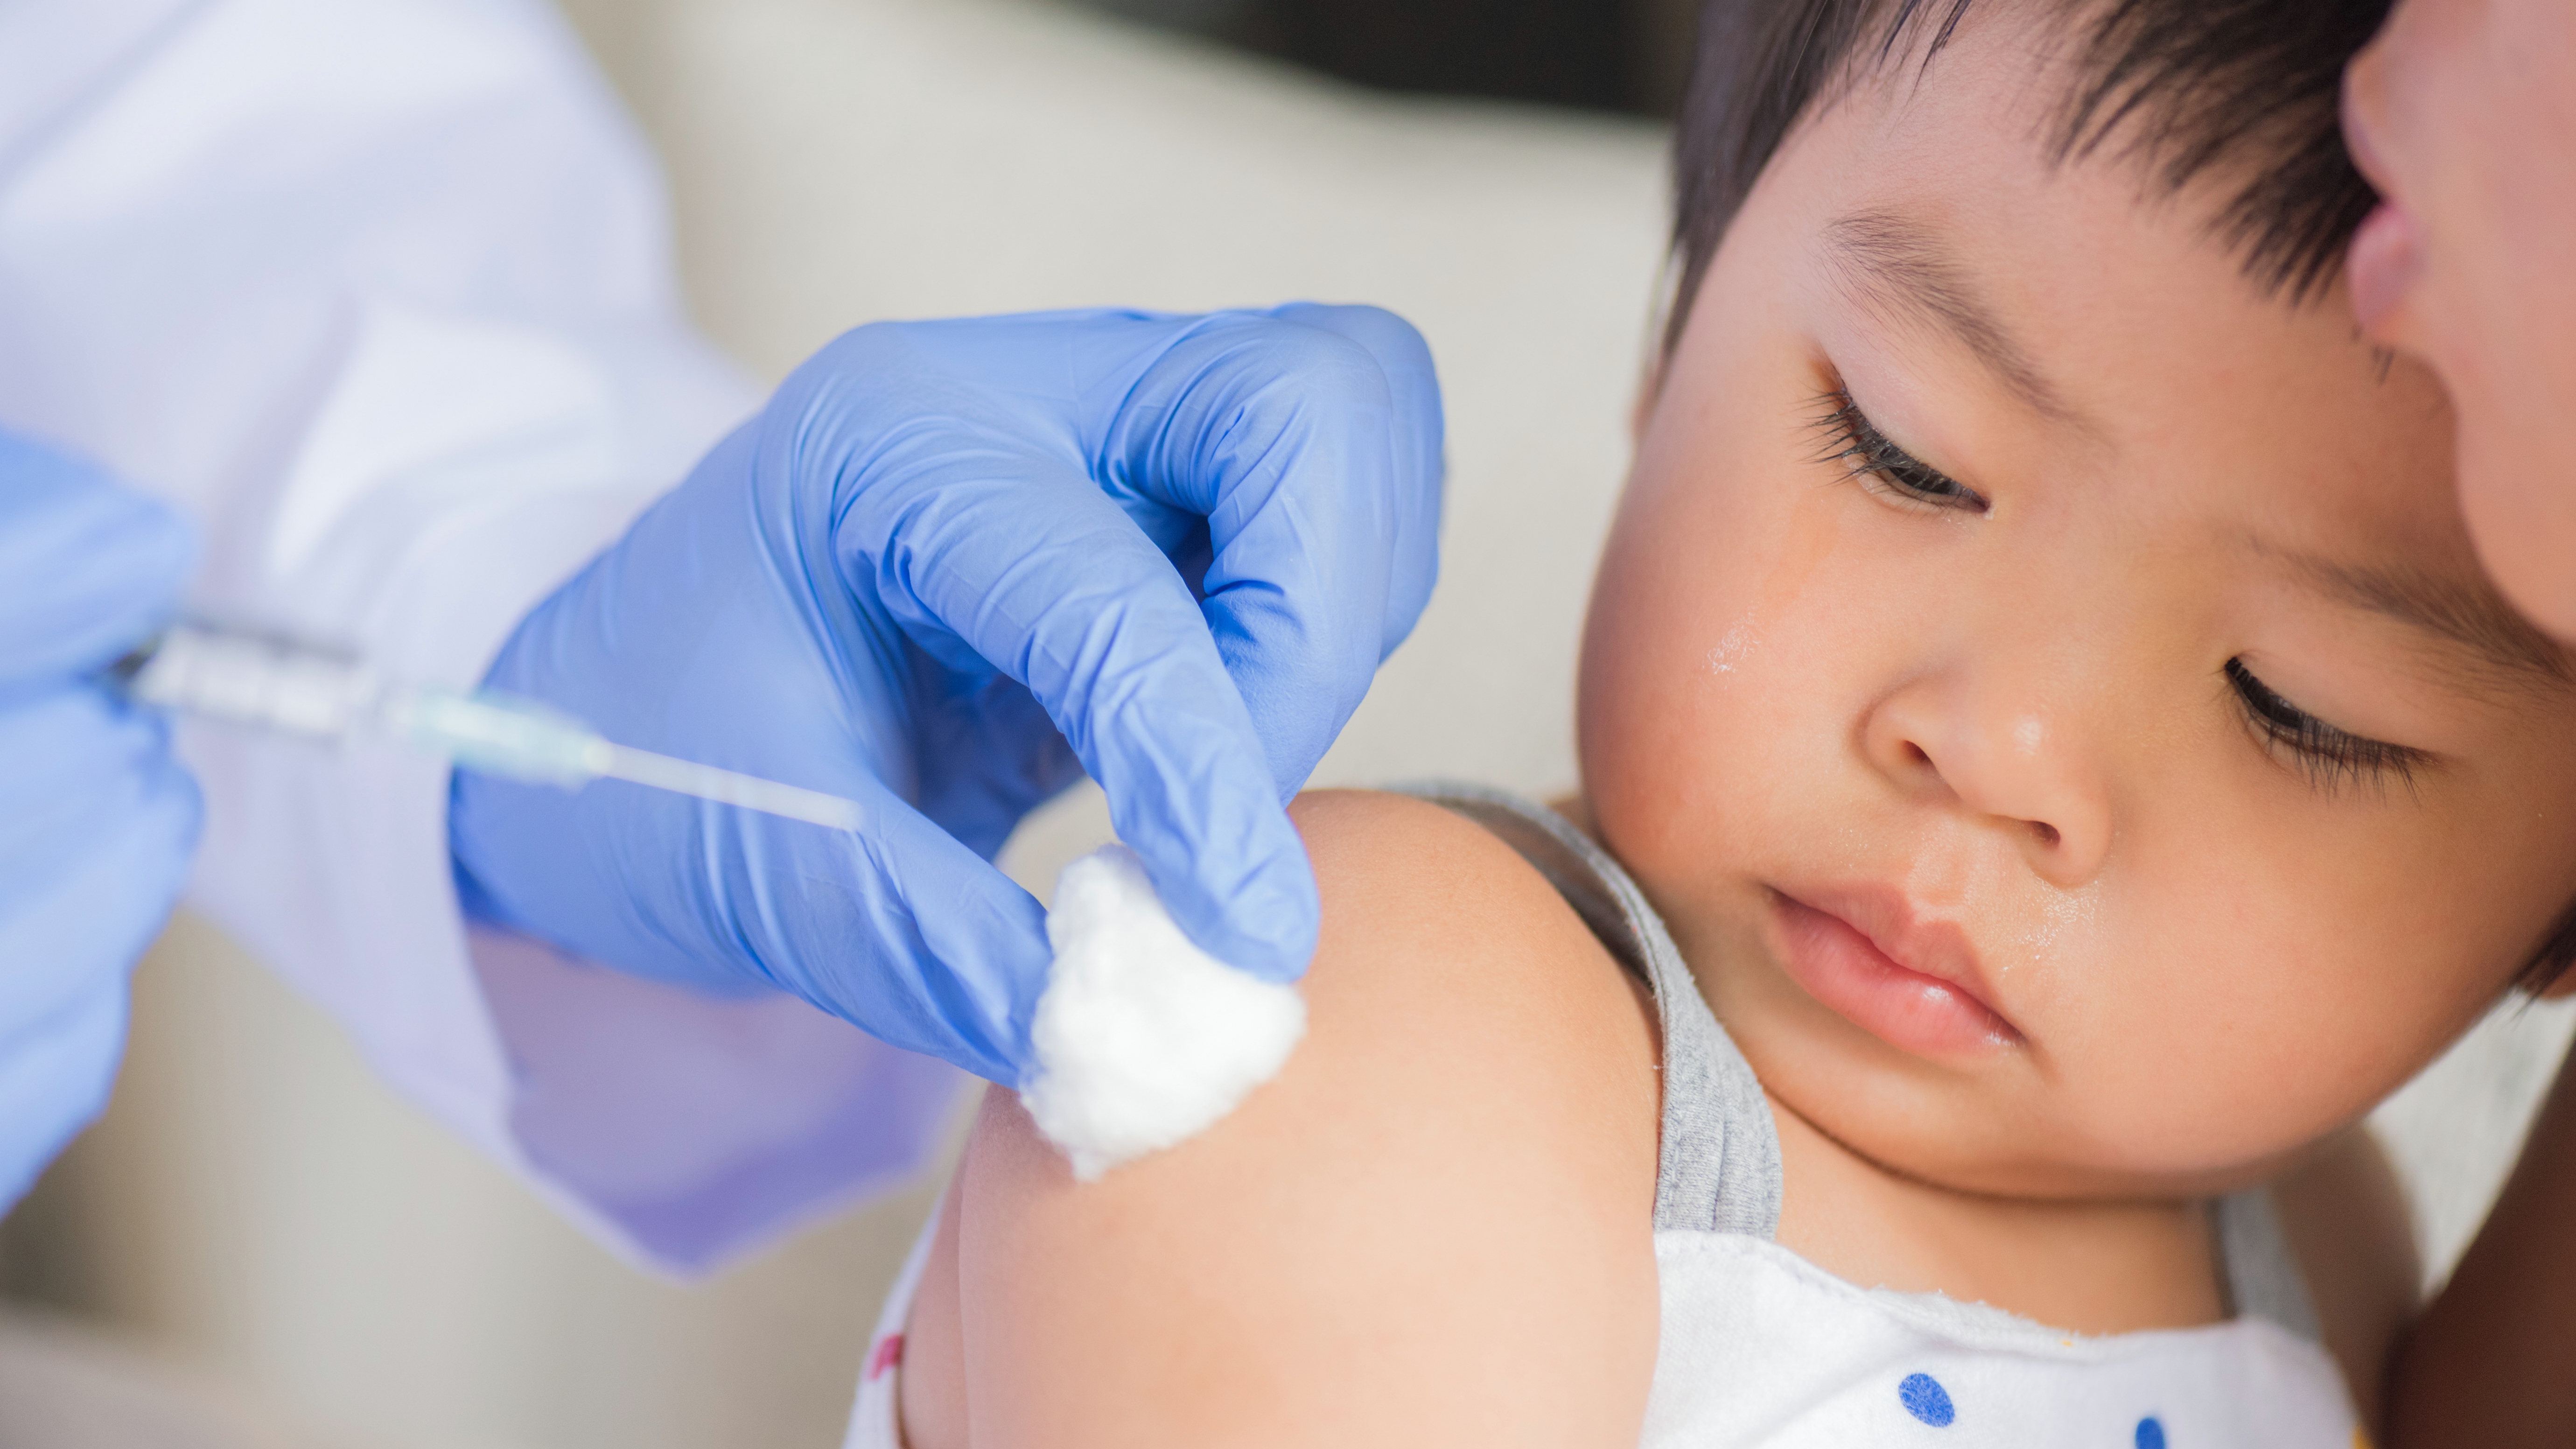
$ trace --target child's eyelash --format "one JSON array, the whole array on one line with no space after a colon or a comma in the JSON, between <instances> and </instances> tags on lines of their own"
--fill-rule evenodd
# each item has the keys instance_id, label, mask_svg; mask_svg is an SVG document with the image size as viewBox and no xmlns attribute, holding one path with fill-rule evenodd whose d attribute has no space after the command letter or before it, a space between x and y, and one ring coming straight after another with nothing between
<instances>
[{"instance_id":1,"label":"child's eyelash","mask_svg":"<svg viewBox=\"0 0 2576 1449\"><path fill-rule=\"evenodd\" d=\"M2225 677L2267 749L2287 748L2314 787L2330 795L2346 783L2384 786L2392 778L2411 787L2416 769L2428 759L2421 751L2355 735L2317 719L2270 688L2236 657L2225 663ZM1986 498L1906 452L1876 428L1845 389L1837 388L1820 396L1814 426L1828 446L1815 460L1840 465L1849 476L1918 504L1983 513L1991 506Z\"/></svg>"},{"instance_id":2,"label":"child's eyelash","mask_svg":"<svg viewBox=\"0 0 2576 1449\"><path fill-rule=\"evenodd\" d=\"M2328 724L2303 711L2270 688L2237 658L2228 659L2223 671L2253 725L2262 735L2266 748L2288 748L2313 786L2330 795L2346 782L2384 786L2391 777L2412 787L2415 769L2427 760L2421 751L2357 736Z\"/></svg>"},{"instance_id":3,"label":"child's eyelash","mask_svg":"<svg viewBox=\"0 0 2576 1449\"><path fill-rule=\"evenodd\" d=\"M1827 446L1815 461L1839 464L1847 475L1916 503L1982 513L1991 506L1986 498L1906 452L1876 428L1846 390L1838 387L1816 399L1821 410L1813 424Z\"/></svg>"}]
</instances>

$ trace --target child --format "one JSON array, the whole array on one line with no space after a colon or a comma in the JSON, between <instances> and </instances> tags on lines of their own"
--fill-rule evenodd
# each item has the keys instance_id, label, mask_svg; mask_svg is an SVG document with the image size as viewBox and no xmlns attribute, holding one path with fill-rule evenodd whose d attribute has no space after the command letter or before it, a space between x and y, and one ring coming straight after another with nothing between
<instances>
[{"instance_id":1,"label":"child","mask_svg":"<svg viewBox=\"0 0 2576 1449\"><path fill-rule=\"evenodd\" d=\"M1205 1137L1078 1188L1008 1093L990 1093L961 1171L873 1356L854 1443L960 1445L1764 1445L2335 1446L2361 1443L2415 1279L2397 1190L2355 1123L2516 982L2539 990L2565 961L2576 858L2576 711L2569 662L2488 590L2452 510L2447 405L2428 376L2357 341L2336 267L2367 199L2335 137L2334 81L2377 9L2322 0L1719 0L1681 133L1678 297L1590 616L1580 688L1582 795L1559 815L1496 796L1313 796L1298 811L1326 903L1307 1040L1281 1076Z\"/></svg>"}]
</instances>

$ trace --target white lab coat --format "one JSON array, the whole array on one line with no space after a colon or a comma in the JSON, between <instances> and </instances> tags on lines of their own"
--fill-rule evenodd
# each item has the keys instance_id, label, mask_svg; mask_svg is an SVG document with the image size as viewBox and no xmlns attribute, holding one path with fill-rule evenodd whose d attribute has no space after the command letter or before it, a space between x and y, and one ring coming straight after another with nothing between
<instances>
[{"instance_id":1,"label":"white lab coat","mask_svg":"<svg viewBox=\"0 0 2576 1449\"><path fill-rule=\"evenodd\" d=\"M689 328L677 291L654 160L559 16L532 0L17 0L0 4L0 425L91 456L193 515L203 534L195 607L357 645L392 674L455 685L477 679L516 621L759 401L752 385ZM445 845L446 770L391 748L324 749L190 727L180 737L209 805L190 901L348 1025L390 1082L622 1250L666 1268L695 1269L912 1172L959 1080L790 999L712 1000L588 967L460 920Z\"/></svg>"}]
</instances>

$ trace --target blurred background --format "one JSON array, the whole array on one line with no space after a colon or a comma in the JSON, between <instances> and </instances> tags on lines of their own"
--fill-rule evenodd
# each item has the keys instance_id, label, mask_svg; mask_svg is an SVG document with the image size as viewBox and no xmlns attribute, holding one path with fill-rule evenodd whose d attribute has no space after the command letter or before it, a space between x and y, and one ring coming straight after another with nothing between
<instances>
[{"instance_id":1,"label":"blurred background","mask_svg":"<svg viewBox=\"0 0 2576 1449\"><path fill-rule=\"evenodd\" d=\"M1689 44L1690 0L572 0L565 11L666 161L691 304L712 338L771 380L839 331L872 319L1122 302L1186 310L1302 297L1387 304L1421 325L1439 357L1451 411L1451 491L1442 592L1317 776L1328 785L1446 774L1550 793L1573 783L1570 687L1587 576L1626 460L1625 416L1642 367L1664 223L1661 118L1677 99ZM605 1253L381 1087L349 1041L212 928L182 914L138 973L134 1039L112 1109L0 1228L0 1448L579 1449L838 1444L868 1328L936 1183L843 1216L700 1285L662 1283ZM2573 1024L2564 1010L2502 1012L2378 1117L2414 1188L2429 1272L2438 1277L2483 1212ZM1108 836L1099 796L1086 787L1041 813L1013 841L1004 863L1043 896L1060 863Z\"/></svg>"}]
</instances>

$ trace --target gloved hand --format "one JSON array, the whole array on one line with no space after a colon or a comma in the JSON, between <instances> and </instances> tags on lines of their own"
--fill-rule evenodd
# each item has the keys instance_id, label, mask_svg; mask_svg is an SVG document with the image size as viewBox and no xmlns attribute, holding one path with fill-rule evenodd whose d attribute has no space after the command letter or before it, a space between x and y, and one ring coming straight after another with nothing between
<instances>
[{"instance_id":1,"label":"gloved hand","mask_svg":"<svg viewBox=\"0 0 2576 1449\"><path fill-rule=\"evenodd\" d=\"M193 557L192 533L176 513L113 485L81 464L0 433L0 1211L23 1194L45 1163L104 1106L124 1043L129 969L162 925L183 879L202 813L196 786L169 753L166 726L111 697L91 677L143 639L171 610Z\"/></svg>"},{"instance_id":2,"label":"gloved hand","mask_svg":"<svg viewBox=\"0 0 2576 1449\"><path fill-rule=\"evenodd\" d=\"M485 683L566 708L616 741L850 797L868 812L862 830L841 833L602 780L573 795L458 773L449 834L467 910L630 972L716 990L786 989L890 1042L1014 1085L1025 1075L1031 1019L1049 961L1039 905L988 863L1022 815L1089 770L1182 927L1214 956L1272 980L1300 976L1316 942L1318 907L1310 867L1283 810L1427 602L1435 571L1442 462L1438 390L1427 348L1410 326L1376 309L1298 306L1196 318L1101 312L864 327L829 345L613 547L522 621Z\"/></svg>"}]
</instances>

